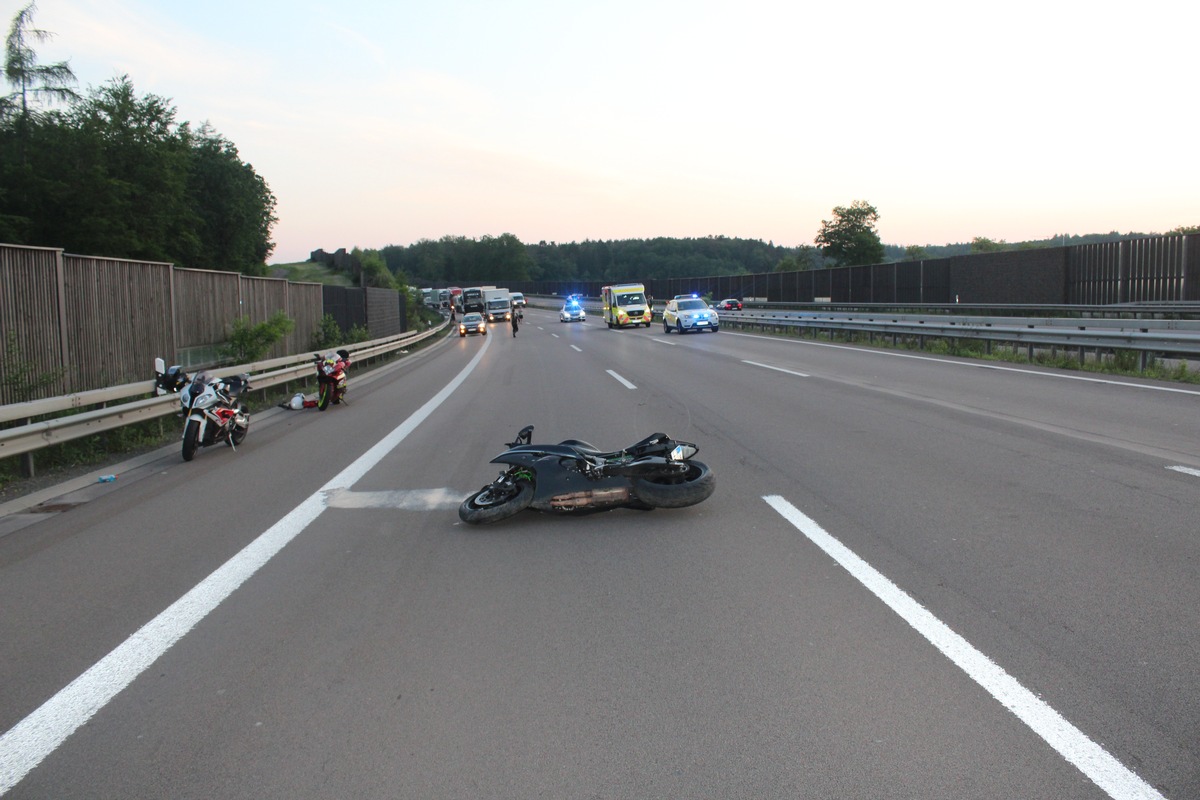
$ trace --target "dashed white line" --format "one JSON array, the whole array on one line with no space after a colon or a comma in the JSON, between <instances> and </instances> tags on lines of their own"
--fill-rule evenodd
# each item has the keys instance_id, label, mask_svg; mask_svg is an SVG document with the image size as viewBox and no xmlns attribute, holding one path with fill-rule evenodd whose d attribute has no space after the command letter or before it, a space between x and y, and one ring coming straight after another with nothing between
<instances>
[{"instance_id":1,"label":"dashed white line","mask_svg":"<svg viewBox=\"0 0 1200 800\"><path fill-rule=\"evenodd\" d=\"M638 387L614 371L610 369L605 371L610 375L625 386L627 388L632 390Z\"/></svg>"},{"instance_id":2,"label":"dashed white line","mask_svg":"<svg viewBox=\"0 0 1200 800\"><path fill-rule=\"evenodd\" d=\"M1163 796L1016 680L884 576L781 496L763 496L764 501L831 557L1003 705L1011 711L1058 752L1111 797L1120 800L1164 800Z\"/></svg>"},{"instance_id":3,"label":"dashed white line","mask_svg":"<svg viewBox=\"0 0 1200 800\"><path fill-rule=\"evenodd\" d=\"M743 360L743 363L759 367L777 371L800 377L810 377L809 374L770 365L748 360Z\"/></svg>"},{"instance_id":4,"label":"dashed white line","mask_svg":"<svg viewBox=\"0 0 1200 800\"><path fill-rule=\"evenodd\" d=\"M1196 469L1183 466L1168 466L1167 469L1194 476L1200 477L1200 469Z\"/></svg>"},{"instance_id":5,"label":"dashed white line","mask_svg":"<svg viewBox=\"0 0 1200 800\"><path fill-rule=\"evenodd\" d=\"M582 352L581 348L573 344L569 346L574 350L578 352Z\"/></svg>"}]
</instances>

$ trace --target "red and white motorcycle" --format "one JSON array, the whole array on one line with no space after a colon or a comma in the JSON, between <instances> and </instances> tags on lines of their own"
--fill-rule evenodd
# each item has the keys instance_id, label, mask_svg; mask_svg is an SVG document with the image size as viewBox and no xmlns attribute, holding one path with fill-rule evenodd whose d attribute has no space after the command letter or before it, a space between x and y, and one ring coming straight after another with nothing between
<instances>
[{"instance_id":1,"label":"red and white motorcycle","mask_svg":"<svg viewBox=\"0 0 1200 800\"><path fill-rule=\"evenodd\" d=\"M205 371L198 372L189 382L187 375L176 365L164 371L161 359L156 359L156 393L163 394L173 392L180 392L180 415L185 417L182 447L183 460L192 461L198 448L224 441L233 449L244 440L249 428L250 415L246 404L240 401L240 396L251 388L248 373L222 378L212 377Z\"/></svg>"},{"instance_id":2,"label":"red and white motorcycle","mask_svg":"<svg viewBox=\"0 0 1200 800\"><path fill-rule=\"evenodd\" d=\"M338 404L345 403L345 394L347 390L347 381L346 372L351 362L349 351L341 349L325 355L314 354L314 361L316 368L318 383L318 391L317 408L322 411L326 410L330 404Z\"/></svg>"}]
</instances>

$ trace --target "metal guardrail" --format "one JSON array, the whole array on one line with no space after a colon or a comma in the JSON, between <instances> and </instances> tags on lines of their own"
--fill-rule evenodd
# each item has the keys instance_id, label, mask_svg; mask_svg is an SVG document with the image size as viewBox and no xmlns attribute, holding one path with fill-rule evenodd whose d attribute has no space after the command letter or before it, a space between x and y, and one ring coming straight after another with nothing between
<instances>
[{"instance_id":1,"label":"metal guardrail","mask_svg":"<svg viewBox=\"0 0 1200 800\"><path fill-rule=\"evenodd\" d=\"M720 313L722 324L790 330L850 331L899 337L916 337L923 347L925 339L976 339L991 343L998 342L1024 345L1031 350L1035 347L1079 348L1081 359L1087 350L1131 350L1139 353L1141 369L1145 368L1150 356L1157 353L1189 357L1200 356L1200 320L1156 319L1001 317L932 314L928 315L853 313L741 311Z\"/></svg>"},{"instance_id":2,"label":"metal guardrail","mask_svg":"<svg viewBox=\"0 0 1200 800\"><path fill-rule=\"evenodd\" d=\"M173 414L179 406L179 395L172 394L145 398L156 390L154 379L52 398L0 406L0 424L23 420L131 398L140 398L119 405L95 409L46 420L34 421L0 431L0 458L24 454L41 448L149 419ZM305 353L241 365L209 369L210 374L220 377L244 373L250 373L252 390L259 390L313 375L312 354ZM354 361L381 355L421 341L445 330L450 323L446 319L442 324L423 332L408 332L347 347Z\"/></svg>"}]
</instances>

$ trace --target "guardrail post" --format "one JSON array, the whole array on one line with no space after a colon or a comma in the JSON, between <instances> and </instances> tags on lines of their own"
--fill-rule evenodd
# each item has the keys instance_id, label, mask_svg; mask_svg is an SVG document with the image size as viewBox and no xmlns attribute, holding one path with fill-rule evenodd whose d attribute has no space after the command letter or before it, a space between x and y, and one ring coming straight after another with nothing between
<instances>
[{"instance_id":1,"label":"guardrail post","mask_svg":"<svg viewBox=\"0 0 1200 800\"><path fill-rule=\"evenodd\" d=\"M32 451L21 454L20 469L22 477L27 478L31 478L35 477L36 469L34 458L34 453ZM27 418L22 423L26 425L32 424L32 418Z\"/></svg>"}]
</instances>

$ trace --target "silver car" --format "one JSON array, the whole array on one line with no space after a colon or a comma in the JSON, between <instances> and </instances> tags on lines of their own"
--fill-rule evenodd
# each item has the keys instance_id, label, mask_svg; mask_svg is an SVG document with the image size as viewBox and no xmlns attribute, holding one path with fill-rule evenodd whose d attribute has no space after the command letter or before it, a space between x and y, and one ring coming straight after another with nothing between
<instances>
[{"instance_id":1,"label":"silver car","mask_svg":"<svg viewBox=\"0 0 1200 800\"><path fill-rule=\"evenodd\" d=\"M695 297L678 297L668 302L663 315L663 325L665 334L674 331L681 333L708 330L716 333L719 329L719 318L715 309L709 307L702 299Z\"/></svg>"},{"instance_id":2,"label":"silver car","mask_svg":"<svg viewBox=\"0 0 1200 800\"><path fill-rule=\"evenodd\" d=\"M560 322L570 322L577 321L581 322L586 321L586 312L581 303L575 300L568 300L563 306L559 314Z\"/></svg>"}]
</instances>

